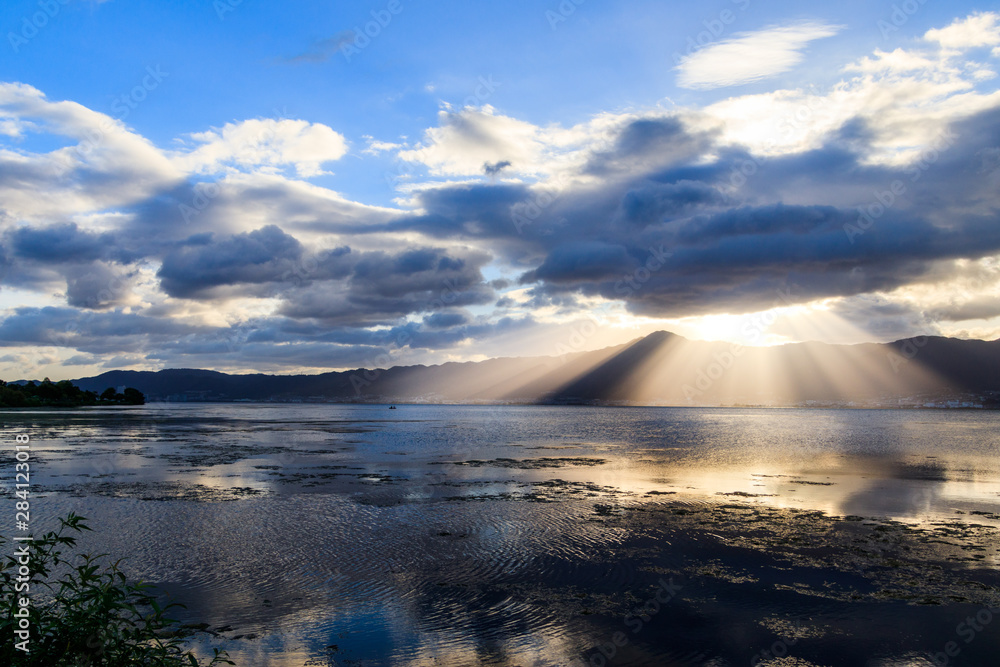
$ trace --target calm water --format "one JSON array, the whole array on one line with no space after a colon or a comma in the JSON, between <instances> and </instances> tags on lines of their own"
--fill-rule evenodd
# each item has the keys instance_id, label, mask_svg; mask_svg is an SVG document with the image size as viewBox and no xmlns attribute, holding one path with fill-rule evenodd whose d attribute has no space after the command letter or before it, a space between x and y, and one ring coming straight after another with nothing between
<instances>
[{"instance_id":1,"label":"calm water","mask_svg":"<svg viewBox=\"0 0 1000 667\"><path fill-rule=\"evenodd\" d=\"M1000 502L1000 414L985 412L443 406L151 405L136 409L1 413L6 440L25 431L32 436L36 527L70 509L88 517L96 532L82 541L84 547L125 557L130 574L157 583L188 606L185 618L204 620L221 631L198 641L199 648L224 645L240 665L442 664L449 665L675 664L748 665L762 650L784 641L782 651L811 661L772 664L924 665L956 635L956 622L984 607L1000 564L995 548L952 545L977 552L967 560L941 557L978 576L986 599L963 593L918 606L890 586L888 594L850 577L875 577L877 567L770 562L770 547L746 543L720 516L742 505L768 514L766 536L803 533L783 520L816 509L828 517L875 518L918 528L960 521L978 531L997 531ZM973 664L1000 651L1000 618L990 634L982 632L947 664ZM631 615L670 581L683 588L646 617ZM715 513L685 528L680 508ZM670 521L649 518L668 506ZM786 570L795 581L768 580Z\"/></svg>"}]
</instances>

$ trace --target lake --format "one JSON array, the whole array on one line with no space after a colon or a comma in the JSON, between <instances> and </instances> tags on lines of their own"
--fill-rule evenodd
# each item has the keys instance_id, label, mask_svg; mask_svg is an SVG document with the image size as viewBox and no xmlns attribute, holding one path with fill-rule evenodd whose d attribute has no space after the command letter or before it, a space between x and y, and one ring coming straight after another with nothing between
<instances>
[{"instance_id":1,"label":"lake","mask_svg":"<svg viewBox=\"0 0 1000 667\"><path fill-rule=\"evenodd\" d=\"M1000 413L984 411L637 408L506 406L233 404L152 404L137 408L2 412L5 439L31 434L35 531L72 510L87 517L94 531L79 541L85 549L125 558L124 570L159 587L186 607L178 616L211 626L193 644L201 653L222 645L239 665L986 665L1000 655L1000 556ZM12 458L3 491L11 495Z\"/></svg>"}]
</instances>

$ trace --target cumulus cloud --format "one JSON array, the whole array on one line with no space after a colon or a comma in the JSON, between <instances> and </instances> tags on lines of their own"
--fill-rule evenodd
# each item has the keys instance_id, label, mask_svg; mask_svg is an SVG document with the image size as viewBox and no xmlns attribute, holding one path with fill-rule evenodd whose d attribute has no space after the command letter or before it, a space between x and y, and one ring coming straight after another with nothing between
<instances>
[{"instance_id":1,"label":"cumulus cloud","mask_svg":"<svg viewBox=\"0 0 1000 667\"><path fill-rule=\"evenodd\" d=\"M200 173L214 173L228 169L255 170L273 173L287 167L293 167L299 176L310 177L323 174L322 165L340 159L347 151L347 143L343 135L323 124L291 119L253 119L235 123L228 123L220 129L190 135L190 139L198 145L195 149L178 156L177 161L188 171Z\"/></svg>"},{"instance_id":2,"label":"cumulus cloud","mask_svg":"<svg viewBox=\"0 0 1000 667\"><path fill-rule=\"evenodd\" d=\"M710 45L682 59L678 67L678 83L681 87L697 89L709 89L743 84L761 80L790 70L800 63L804 57L802 51L814 40L835 35L842 27L821 22L803 21L785 26L773 26L751 33L743 33Z\"/></svg>"},{"instance_id":3,"label":"cumulus cloud","mask_svg":"<svg viewBox=\"0 0 1000 667\"><path fill-rule=\"evenodd\" d=\"M613 132L613 126L620 124L624 118L603 115L569 129L558 126L543 127L499 113L489 104L480 108L468 107L458 110L443 109L438 115L438 127L427 129L419 143L396 152L400 159L425 165L435 176L459 176L482 175L485 166L507 163L504 171L524 177L551 176L578 167L590 149L607 141Z\"/></svg>"},{"instance_id":4,"label":"cumulus cloud","mask_svg":"<svg viewBox=\"0 0 1000 667\"><path fill-rule=\"evenodd\" d=\"M924 39L940 44L943 48L963 50L971 48L986 46L995 46L1000 44L1000 13L994 12L978 12L962 19L957 19L947 27L929 30L924 34Z\"/></svg>"},{"instance_id":5,"label":"cumulus cloud","mask_svg":"<svg viewBox=\"0 0 1000 667\"><path fill-rule=\"evenodd\" d=\"M435 174L456 175L480 173L483 164L502 162L513 164L518 170L531 173L538 171L546 150L546 143L539 128L529 123L496 113L492 107L487 106L482 109L465 109L455 112L441 111L439 115L440 127L426 130L423 142L412 149L400 151L398 155L403 160L425 163Z\"/></svg>"},{"instance_id":6,"label":"cumulus cloud","mask_svg":"<svg viewBox=\"0 0 1000 667\"><path fill-rule=\"evenodd\" d=\"M48 100L42 92L31 86L19 83L0 83L0 112L22 132L44 133L63 145L46 153L32 153L0 147L0 225L9 225L17 221L46 221L128 205L145 199L181 181L184 175L165 155L146 139L129 130L119 121L73 102Z\"/></svg>"},{"instance_id":7,"label":"cumulus cloud","mask_svg":"<svg viewBox=\"0 0 1000 667\"><path fill-rule=\"evenodd\" d=\"M123 271L118 267L111 266L102 262L94 262L87 265L79 265L68 267L66 271L67 293L67 304L84 309L106 309L111 307L125 305L136 301L133 289L133 281L138 272L134 270Z\"/></svg>"},{"instance_id":8,"label":"cumulus cloud","mask_svg":"<svg viewBox=\"0 0 1000 667\"><path fill-rule=\"evenodd\" d=\"M976 15L935 32L914 48L878 51L843 65L844 79L826 90L786 89L728 98L704 108L651 109L599 114L574 126L538 125L488 107L445 110L414 144L369 142L360 159L384 160L389 153L427 169L400 189L409 199L401 208L369 206L305 180L346 154L347 140L329 126L290 120L248 120L186 137L180 148L161 149L118 122L71 102L53 102L31 86L0 84L0 190L0 289L9 307L0 319L0 341L10 365L42 358L31 349L57 350L64 363L209 366L234 370L291 370L361 366L388 352L394 363L434 362L522 348L520 341L545 340L563 323L603 308L631 326L662 326L663 320L753 312L781 303L824 304L825 312L858 323L859 335L882 339L932 331L996 336L1000 323L996 304L1000 252L1000 92L990 90L955 43L990 45L990 18ZM797 37L774 38L786 63L831 26L797 23ZM32 153L20 138L37 134L52 148Z\"/></svg>"},{"instance_id":9,"label":"cumulus cloud","mask_svg":"<svg viewBox=\"0 0 1000 667\"><path fill-rule=\"evenodd\" d=\"M158 273L162 287L168 295L178 297L192 297L208 289L222 285L255 285L279 280L282 275L290 274L296 262L302 257L303 249L299 242L276 226L271 225L252 232L234 235L218 241L210 235L190 238L184 246L165 255Z\"/></svg>"},{"instance_id":10,"label":"cumulus cloud","mask_svg":"<svg viewBox=\"0 0 1000 667\"><path fill-rule=\"evenodd\" d=\"M637 121L623 128L610 150L597 151L589 164L616 165L615 178L572 186L538 207L533 189L520 185L463 185L426 191L418 198L425 215L392 223L451 238L485 239L512 264L532 266L519 279L539 294L579 294L623 301L632 312L646 316L671 317L718 312L745 312L771 306L779 290L792 288L796 302L890 290L934 274L945 263L961 258L979 258L1000 252L1000 234L994 220L1000 200L989 178L969 177L981 162L982 145L1000 145L1000 110L994 109L954 121L944 144L927 147L921 157L898 165L866 165L867 154L842 140L843 133L832 133L820 148L763 159L738 148L714 143L696 151L707 139L669 119ZM870 222L858 214L896 183L906 194L892 195L892 206ZM664 147L648 152L648 143L629 140L638 125L644 135L664 137ZM536 212L521 229L512 223L512 212L529 210L533 204Z\"/></svg>"},{"instance_id":11,"label":"cumulus cloud","mask_svg":"<svg viewBox=\"0 0 1000 667\"><path fill-rule=\"evenodd\" d=\"M318 283L305 285L289 293L281 308L281 314L294 319L315 319L338 325L383 326L409 314L431 312L441 309L489 303L495 299L495 291L484 279L481 269L491 258L487 253L460 248L445 249L424 247L408 249L398 253L370 252L358 257L344 283L332 290L330 284Z\"/></svg>"}]
</instances>

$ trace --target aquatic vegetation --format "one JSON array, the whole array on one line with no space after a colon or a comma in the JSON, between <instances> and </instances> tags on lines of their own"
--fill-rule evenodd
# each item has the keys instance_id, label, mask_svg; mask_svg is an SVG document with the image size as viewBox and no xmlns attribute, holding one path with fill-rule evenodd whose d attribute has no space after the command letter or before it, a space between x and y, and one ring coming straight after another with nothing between
<instances>
[{"instance_id":1,"label":"aquatic vegetation","mask_svg":"<svg viewBox=\"0 0 1000 667\"><path fill-rule=\"evenodd\" d=\"M14 542L13 556L8 554L0 570L0 631L4 639L0 646L0 663L18 667L126 667L136 665L155 667L200 667L198 659L183 648L185 637L192 635L191 626L183 626L166 615L176 604L161 605L150 584L129 580L116 562L104 563L101 556L63 553L77 544L74 534L90 529L83 518L72 513L60 522L58 529L30 542ZM217 649L208 666L234 664L223 651ZM0 545L10 554L8 542L0 535Z\"/></svg>"}]
</instances>

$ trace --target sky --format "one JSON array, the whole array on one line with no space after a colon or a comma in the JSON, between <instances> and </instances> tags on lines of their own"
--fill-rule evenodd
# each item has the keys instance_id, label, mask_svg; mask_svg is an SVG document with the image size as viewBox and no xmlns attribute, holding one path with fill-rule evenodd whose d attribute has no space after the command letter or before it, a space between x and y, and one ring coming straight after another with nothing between
<instances>
[{"instance_id":1,"label":"sky","mask_svg":"<svg viewBox=\"0 0 1000 667\"><path fill-rule=\"evenodd\" d=\"M1000 333L1000 13L990 3L907 1L822 3L744 0L669 2L577 0L489 3L377 0L353 2L234 0L5 0L0 18L0 377L71 379L115 369L205 368L230 372L295 373L575 352L619 344L660 329L695 339L769 345L810 340L854 344L930 334L994 340Z\"/></svg>"}]
</instances>

